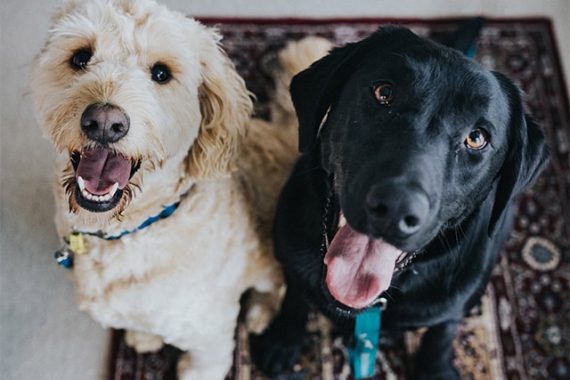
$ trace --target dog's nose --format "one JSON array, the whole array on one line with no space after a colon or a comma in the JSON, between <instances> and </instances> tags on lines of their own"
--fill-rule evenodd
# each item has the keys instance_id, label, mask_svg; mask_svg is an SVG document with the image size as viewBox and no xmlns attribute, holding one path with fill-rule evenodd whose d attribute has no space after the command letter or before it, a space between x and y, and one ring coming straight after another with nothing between
<instances>
[{"instance_id":1,"label":"dog's nose","mask_svg":"<svg viewBox=\"0 0 570 380\"><path fill-rule=\"evenodd\" d=\"M110 104L95 103L88 106L83 113L81 117L81 127L83 131L89 139L96 141L102 144L114 143L124 137L127 133L129 129L129 118L122 109L114 105Z\"/></svg>"},{"instance_id":2,"label":"dog's nose","mask_svg":"<svg viewBox=\"0 0 570 380\"><path fill-rule=\"evenodd\" d=\"M401 238L409 236L419 231L428 218L429 210L429 200L425 192L417 186L408 186L404 185L398 181L386 181L386 182L372 186L366 197L366 204L367 212L375 229L385 235Z\"/></svg>"}]
</instances>

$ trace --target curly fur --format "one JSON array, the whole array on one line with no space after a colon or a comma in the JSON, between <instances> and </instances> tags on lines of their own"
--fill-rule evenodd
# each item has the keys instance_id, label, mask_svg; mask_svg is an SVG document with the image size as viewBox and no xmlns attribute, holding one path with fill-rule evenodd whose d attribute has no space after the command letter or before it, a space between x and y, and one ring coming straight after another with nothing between
<instances>
[{"instance_id":1,"label":"curly fur","mask_svg":"<svg viewBox=\"0 0 570 380\"><path fill-rule=\"evenodd\" d=\"M92 0L87 2L68 1L55 16L45 46L34 62L32 89L38 120L44 133L58 151L54 185L57 232L63 237L75 230L86 232L102 231L112 235L135 228L149 216L158 214L165 205L182 200L175 214L145 229L112 242L86 235L87 253L76 257L73 272L80 307L105 326L128 329L127 342L140 351L156 351L165 341L187 352L179 362L179 378L184 379L222 379L231 365L234 332L241 294L252 287L257 293L250 302L252 312L245 318L253 331L261 331L278 308L283 281L281 272L272 255L271 226L277 197L296 157L297 138L292 121L276 126L250 118L253 103L244 83L219 45L220 34L194 20L148 0ZM110 103L122 108L130 119L129 134L109 147L140 167L132 177L118 205L109 212L94 213L83 209L72 196L77 186L72 156L92 145L80 128L81 113L91 103ZM151 81L150 69L157 62L169 66L173 80L163 85ZM77 50L88 48L94 53L84 70L72 69L70 59ZM299 56L304 68L313 60ZM295 72L275 72L290 79Z\"/></svg>"},{"instance_id":2,"label":"curly fur","mask_svg":"<svg viewBox=\"0 0 570 380\"><path fill-rule=\"evenodd\" d=\"M246 124L249 120L252 109L252 102L246 90L243 80L236 72L223 51L217 46L209 46L212 50L209 54L221 56L220 62L215 62L202 63L204 73L203 77L204 81L199 90L200 110L203 117L200 132L190 151L187 169L191 175L201 178L206 178L226 173L233 168L232 163L234 163L246 133Z\"/></svg>"}]
</instances>

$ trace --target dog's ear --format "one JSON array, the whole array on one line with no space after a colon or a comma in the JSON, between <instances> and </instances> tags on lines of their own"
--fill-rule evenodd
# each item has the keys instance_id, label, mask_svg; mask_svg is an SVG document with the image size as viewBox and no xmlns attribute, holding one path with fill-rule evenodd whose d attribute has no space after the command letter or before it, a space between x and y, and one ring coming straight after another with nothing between
<instances>
[{"instance_id":1,"label":"dog's ear","mask_svg":"<svg viewBox=\"0 0 570 380\"><path fill-rule=\"evenodd\" d=\"M299 123L299 150L304 153L308 152L315 144L321 123L328 109L340 91L351 71L359 55L360 43L352 43L340 48L333 49L328 55L315 62L307 69L298 74L292 79L290 87L291 96Z\"/></svg>"},{"instance_id":2,"label":"dog's ear","mask_svg":"<svg viewBox=\"0 0 570 380\"><path fill-rule=\"evenodd\" d=\"M507 95L510 108L510 116L508 136L508 149L504 163L499 173L496 194L488 230L489 236L491 236L496 226L512 199L519 194L537 178L548 162L549 150L546 144L544 135L539 127L529 116L524 113L520 90L508 79L500 73L494 73L504 91Z\"/></svg>"},{"instance_id":3,"label":"dog's ear","mask_svg":"<svg viewBox=\"0 0 570 380\"><path fill-rule=\"evenodd\" d=\"M299 124L299 148L301 152L306 153L315 145L321 124L325 115L342 89L352 72L373 44L375 49L383 49L392 44L397 43L406 44L408 41L419 38L406 28L391 26L380 28L374 33L360 42L351 43L339 48L335 48L326 56L315 62L307 69L296 75L291 82L290 89L292 99L296 112Z\"/></svg>"},{"instance_id":4,"label":"dog's ear","mask_svg":"<svg viewBox=\"0 0 570 380\"><path fill-rule=\"evenodd\" d=\"M236 155L239 151L243 139L246 133L247 123L253 111L252 100L243 80L238 74L233 64L219 45L221 38L217 31L204 27L205 41L200 52L201 56L202 83L198 91L202 121L200 127L197 138L192 146L188 156L187 169L190 175L196 178L209 178L226 175L234 168Z\"/></svg>"},{"instance_id":5,"label":"dog's ear","mask_svg":"<svg viewBox=\"0 0 570 380\"><path fill-rule=\"evenodd\" d=\"M486 21L481 17L474 17L462 22L455 31L441 42L445 45L461 52L469 58L474 58L476 45L481 31Z\"/></svg>"}]
</instances>

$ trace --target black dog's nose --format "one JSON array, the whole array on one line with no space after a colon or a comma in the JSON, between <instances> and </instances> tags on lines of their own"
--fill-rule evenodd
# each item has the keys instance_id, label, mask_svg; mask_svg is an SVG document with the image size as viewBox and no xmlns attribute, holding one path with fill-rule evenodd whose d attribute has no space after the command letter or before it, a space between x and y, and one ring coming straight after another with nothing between
<instances>
[{"instance_id":1,"label":"black dog's nose","mask_svg":"<svg viewBox=\"0 0 570 380\"><path fill-rule=\"evenodd\" d=\"M102 144L114 143L124 137L127 133L129 129L129 119L123 110L116 106L109 104L96 103L88 106L83 113L81 117L81 127L83 131L89 139L96 141Z\"/></svg>"},{"instance_id":2,"label":"black dog's nose","mask_svg":"<svg viewBox=\"0 0 570 380\"><path fill-rule=\"evenodd\" d=\"M429 200L425 192L415 186L407 186L397 181L387 181L381 184L374 185L368 193L366 197L366 202L367 212L375 228L382 233L386 235L398 237L405 237L413 234L420 230L420 229L426 221L429 213Z\"/></svg>"}]
</instances>

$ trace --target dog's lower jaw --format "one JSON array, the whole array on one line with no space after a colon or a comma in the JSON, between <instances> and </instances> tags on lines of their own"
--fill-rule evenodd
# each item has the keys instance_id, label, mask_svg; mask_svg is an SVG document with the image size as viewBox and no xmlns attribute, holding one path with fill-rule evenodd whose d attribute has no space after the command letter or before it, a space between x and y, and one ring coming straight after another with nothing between
<instances>
[{"instance_id":1,"label":"dog's lower jaw","mask_svg":"<svg viewBox=\"0 0 570 380\"><path fill-rule=\"evenodd\" d=\"M121 201L125 192L121 189L118 190L112 194L110 199L103 201L96 201L88 199L81 191L79 187L76 187L73 195L78 205L88 211L93 212L105 212L112 211ZM117 214L120 214L120 209Z\"/></svg>"},{"instance_id":2,"label":"dog's lower jaw","mask_svg":"<svg viewBox=\"0 0 570 380\"><path fill-rule=\"evenodd\" d=\"M106 232L110 232L114 229L121 230L121 224L124 220L124 214L133 198L134 193L130 185L121 190L118 190L114 197L114 206L109 202L105 204L96 204L80 198L78 194L79 189L73 189L70 193L65 191L65 203L55 205L59 208L65 208L61 212L62 216L58 216L57 220L65 219L67 228L64 233L60 232L60 236L66 236L73 231L92 232L102 231ZM108 209L104 209L100 206L109 206ZM56 197L58 197L59 192L56 188ZM60 203L59 198L57 203Z\"/></svg>"}]
</instances>

